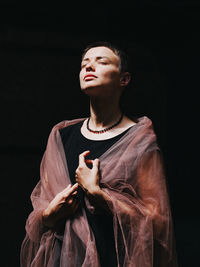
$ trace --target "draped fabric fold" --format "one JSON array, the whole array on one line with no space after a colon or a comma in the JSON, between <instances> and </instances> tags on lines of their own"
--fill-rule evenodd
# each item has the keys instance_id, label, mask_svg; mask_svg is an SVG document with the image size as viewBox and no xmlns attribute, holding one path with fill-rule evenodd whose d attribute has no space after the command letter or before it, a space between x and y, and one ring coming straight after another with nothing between
<instances>
[{"instance_id":1,"label":"draped fabric fold","mask_svg":"<svg viewBox=\"0 0 200 267\"><path fill-rule=\"evenodd\" d=\"M128 132L104 153L100 158L100 171L101 175L100 184L101 188L108 194L109 198L108 204L113 218L113 225L116 251L118 266L122 267L173 267L177 266L171 214L170 207L161 154L156 142L156 137L153 129L151 120L146 117L142 117L138 121ZM21 267L37 267L46 266L51 267L53 263L52 252L54 248L56 229L53 230L45 229L42 223L42 212L48 205L53 198L71 182L69 176L67 164L64 150L59 132L59 129L78 122L84 119L78 119L70 121L64 121L54 126L49 137L47 147L42 160L41 165L40 180L33 191L31 197L33 209L26 222L26 235L21 248ZM88 222L83 206L73 218L66 219L60 263L62 267L92 266L96 267L100 266L94 235ZM93 213L95 212L95 207L85 196L85 202L88 210Z\"/></svg>"}]
</instances>

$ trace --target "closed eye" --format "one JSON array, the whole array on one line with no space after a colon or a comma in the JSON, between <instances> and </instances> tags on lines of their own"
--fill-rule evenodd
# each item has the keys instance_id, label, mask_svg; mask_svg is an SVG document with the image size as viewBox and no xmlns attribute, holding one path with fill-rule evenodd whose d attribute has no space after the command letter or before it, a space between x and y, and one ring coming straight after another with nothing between
<instances>
[{"instance_id":1,"label":"closed eye","mask_svg":"<svg viewBox=\"0 0 200 267\"><path fill-rule=\"evenodd\" d=\"M108 57L104 57L98 56L100 57L96 57L95 61L98 63L103 64L101 65L105 65L109 64L110 61ZM82 69L87 65L90 60L89 58L85 58L87 59L83 59L81 66L81 70Z\"/></svg>"},{"instance_id":2,"label":"closed eye","mask_svg":"<svg viewBox=\"0 0 200 267\"><path fill-rule=\"evenodd\" d=\"M99 63L104 64L108 64L109 62L108 58L106 57L98 57L96 58Z\"/></svg>"},{"instance_id":3,"label":"closed eye","mask_svg":"<svg viewBox=\"0 0 200 267\"><path fill-rule=\"evenodd\" d=\"M103 60L100 60L99 63L105 65L109 63Z\"/></svg>"}]
</instances>

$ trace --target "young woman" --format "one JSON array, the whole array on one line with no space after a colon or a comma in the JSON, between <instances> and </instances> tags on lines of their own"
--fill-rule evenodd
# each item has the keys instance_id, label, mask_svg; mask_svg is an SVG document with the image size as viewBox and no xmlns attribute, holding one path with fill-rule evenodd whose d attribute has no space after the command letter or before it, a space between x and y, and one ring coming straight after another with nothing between
<instances>
[{"instance_id":1,"label":"young woman","mask_svg":"<svg viewBox=\"0 0 200 267\"><path fill-rule=\"evenodd\" d=\"M31 196L34 211L29 215L26 225L26 236L23 242L21 252L21 266L44 267L86 266L95 267L99 266L164 267L177 266L173 236L172 222L168 197L160 152L153 129L151 119L144 117L133 120L124 115L120 108L120 98L130 80L130 73L128 72L126 54L111 44L107 43L97 43L86 47L82 57L80 76L80 86L82 91L90 97L90 117L68 121L64 121L56 125L52 130L41 164L41 178Z\"/></svg>"}]
</instances>

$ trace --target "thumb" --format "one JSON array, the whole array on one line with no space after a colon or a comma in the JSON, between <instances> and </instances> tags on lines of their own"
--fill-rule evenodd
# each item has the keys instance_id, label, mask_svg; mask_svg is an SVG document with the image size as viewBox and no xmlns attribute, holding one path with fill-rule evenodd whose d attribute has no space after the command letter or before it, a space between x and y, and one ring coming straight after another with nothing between
<instances>
[{"instance_id":1,"label":"thumb","mask_svg":"<svg viewBox=\"0 0 200 267\"><path fill-rule=\"evenodd\" d=\"M97 169L98 170L99 169L99 165L100 163L99 159L95 159L93 162L93 169Z\"/></svg>"}]
</instances>

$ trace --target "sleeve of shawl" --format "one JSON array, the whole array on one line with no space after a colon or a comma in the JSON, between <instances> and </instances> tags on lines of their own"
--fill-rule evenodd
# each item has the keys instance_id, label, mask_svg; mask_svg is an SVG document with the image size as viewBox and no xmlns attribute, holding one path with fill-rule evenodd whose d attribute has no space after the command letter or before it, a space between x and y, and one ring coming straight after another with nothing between
<instances>
[{"instance_id":1,"label":"sleeve of shawl","mask_svg":"<svg viewBox=\"0 0 200 267\"><path fill-rule=\"evenodd\" d=\"M59 183L56 179L61 180L64 170L64 166L61 172L62 161L59 149L60 144L58 144L58 140L57 135L58 135L57 126L54 126L49 136L46 150L43 156L42 161L40 167L40 180L34 189L31 195L31 199L33 210L27 218L25 227L26 231L26 235L23 241L20 254L21 260L21 267L30 266L34 258L39 263L41 258L43 260L45 253L42 251L46 250L47 244L51 244L53 239L51 238L52 232L47 229L43 224L42 219L42 215L43 211L56 194L58 192L65 186L66 181ZM44 266L43 263L36 265L39 266ZM56 181L56 185L52 181ZM44 241L48 239L48 242Z\"/></svg>"},{"instance_id":2,"label":"sleeve of shawl","mask_svg":"<svg viewBox=\"0 0 200 267\"><path fill-rule=\"evenodd\" d=\"M42 234L48 229L44 227L42 220L42 215L43 211L48 204L47 200L45 200L42 187L41 184L41 180L36 186L33 191L31 195L31 199L33 204L33 210L30 214L27 219L25 228L27 234L31 240L32 241L39 244Z\"/></svg>"},{"instance_id":3,"label":"sleeve of shawl","mask_svg":"<svg viewBox=\"0 0 200 267\"><path fill-rule=\"evenodd\" d=\"M47 229L43 226L42 220L42 216L43 208L45 204L46 200L45 202L42 198L41 187L41 182L39 182L34 189L31 195L31 199L34 204L33 206L33 210L30 214L27 219L25 228L26 230L26 235L24 239L21 247L20 256L20 265L21 267L25 267L30 266L38 251L40 246L42 236Z\"/></svg>"},{"instance_id":4,"label":"sleeve of shawl","mask_svg":"<svg viewBox=\"0 0 200 267\"><path fill-rule=\"evenodd\" d=\"M119 262L123 260L123 264L126 266L139 266L148 267L152 266L167 267L177 266L174 251L174 244L171 213L166 184L161 155L159 150L157 149L152 151L146 152L141 156L138 162L133 180L128 183L123 183L115 190L109 190L108 192L112 200L111 205L114 221L114 227L116 248ZM120 259L121 251L124 251L124 257L121 256L121 260ZM135 265L131 265L134 261Z\"/></svg>"},{"instance_id":5,"label":"sleeve of shawl","mask_svg":"<svg viewBox=\"0 0 200 267\"><path fill-rule=\"evenodd\" d=\"M162 230L165 225L165 223L169 224L169 220L171 220L170 206L168 196L167 189L161 155L159 150L151 151L144 154L140 161L138 165L137 172L137 185L136 189L139 202L142 207L142 211L145 216L149 216L152 218L154 227L154 237L159 238L163 231ZM167 231L165 239L170 234Z\"/></svg>"},{"instance_id":6,"label":"sleeve of shawl","mask_svg":"<svg viewBox=\"0 0 200 267\"><path fill-rule=\"evenodd\" d=\"M33 206L33 210L30 214L26 222L26 231L30 239L34 242L39 242L43 233L46 230L42 222L42 215L43 211L48 205L53 198L62 190L67 186L66 177L66 170L63 161L65 157L60 136L58 129L65 123L61 122L53 127L49 136L47 146L41 162L40 169L40 180L34 189L31 195L31 201Z\"/></svg>"}]
</instances>

